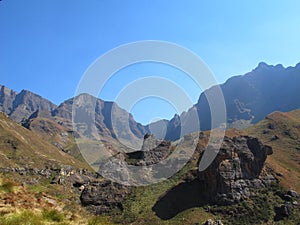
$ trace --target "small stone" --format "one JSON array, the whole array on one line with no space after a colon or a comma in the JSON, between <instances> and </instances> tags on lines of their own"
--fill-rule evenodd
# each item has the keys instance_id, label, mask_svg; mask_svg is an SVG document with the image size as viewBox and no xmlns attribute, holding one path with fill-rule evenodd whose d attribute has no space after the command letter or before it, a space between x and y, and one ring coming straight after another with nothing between
<instances>
[{"instance_id":1,"label":"small stone","mask_svg":"<svg viewBox=\"0 0 300 225\"><path fill-rule=\"evenodd\" d=\"M209 219L203 224L206 225L222 225L224 224L220 221L222 220L213 221L215 220Z\"/></svg>"},{"instance_id":2,"label":"small stone","mask_svg":"<svg viewBox=\"0 0 300 225\"><path fill-rule=\"evenodd\" d=\"M287 195L291 195L290 196L295 198L299 198L299 194L295 191L291 189L292 190L288 190Z\"/></svg>"},{"instance_id":3,"label":"small stone","mask_svg":"<svg viewBox=\"0 0 300 225\"><path fill-rule=\"evenodd\" d=\"M286 194L281 198L286 201L291 201L292 199L292 197L290 195Z\"/></svg>"},{"instance_id":4,"label":"small stone","mask_svg":"<svg viewBox=\"0 0 300 225\"><path fill-rule=\"evenodd\" d=\"M294 201L292 202L293 206L298 207L299 205L300 204L296 201Z\"/></svg>"}]
</instances>

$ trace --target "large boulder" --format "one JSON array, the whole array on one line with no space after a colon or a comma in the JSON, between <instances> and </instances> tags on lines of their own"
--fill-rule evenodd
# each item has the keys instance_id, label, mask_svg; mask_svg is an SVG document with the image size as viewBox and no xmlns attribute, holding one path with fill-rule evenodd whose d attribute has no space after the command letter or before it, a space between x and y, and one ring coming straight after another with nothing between
<instances>
[{"instance_id":1,"label":"large boulder","mask_svg":"<svg viewBox=\"0 0 300 225\"><path fill-rule=\"evenodd\" d=\"M98 215L105 213L110 213L113 211L117 212L123 210L123 203L129 194L130 194L131 190L130 188L107 180L99 181L86 186L83 191L80 198L82 205L86 207L90 211L95 214Z\"/></svg>"}]
</instances>

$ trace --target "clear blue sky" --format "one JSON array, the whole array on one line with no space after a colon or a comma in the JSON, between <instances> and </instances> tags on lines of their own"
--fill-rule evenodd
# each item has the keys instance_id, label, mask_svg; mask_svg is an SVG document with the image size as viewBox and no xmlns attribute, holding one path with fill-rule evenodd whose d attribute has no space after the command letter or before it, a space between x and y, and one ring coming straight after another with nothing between
<instances>
[{"instance_id":1,"label":"clear blue sky","mask_svg":"<svg viewBox=\"0 0 300 225\"><path fill-rule=\"evenodd\" d=\"M263 0L235 1L205 1L197 0L193 1L127 0L79 0L75 1L63 0L1 0L0 5L0 83L17 91L28 89L58 104L64 100L73 96L79 81L84 72L91 63L107 51L125 43L143 40L161 40L173 42L188 48L198 54L214 73L219 83L223 82L231 76L243 74L253 69L261 60L271 65L280 63L286 66L293 66L300 61L300 1ZM141 76L158 75L163 72L165 76L186 88L193 101L196 102L201 90L173 69L147 65L127 68L112 78L100 95L104 100L114 100L116 95L126 83ZM146 99L131 110L138 121L146 123L154 117L171 118L175 111L170 104L154 99ZM128 78L131 73L135 75Z\"/></svg>"}]
</instances>

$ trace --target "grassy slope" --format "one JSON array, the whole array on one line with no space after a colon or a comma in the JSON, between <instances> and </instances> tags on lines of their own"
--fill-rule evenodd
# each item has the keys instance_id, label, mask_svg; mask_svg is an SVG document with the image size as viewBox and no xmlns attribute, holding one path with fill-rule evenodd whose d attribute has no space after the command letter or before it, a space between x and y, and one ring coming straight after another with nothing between
<instances>
[{"instance_id":1,"label":"grassy slope","mask_svg":"<svg viewBox=\"0 0 300 225\"><path fill-rule=\"evenodd\" d=\"M281 112L275 112L266 117L266 118L257 124L247 129L246 132L251 135L259 138L266 144L272 146L273 150L273 155L267 158L267 163L276 171L279 176L277 177L285 188L292 188L299 192L300 192L300 110L297 110L283 113Z\"/></svg>"},{"instance_id":2,"label":"grassy slope","mask_svg":"<svg viewBox=\"0 0 300 225\"><path fill-rule=\"evenodd\" d=\"M71 131L66 127L60 125L55 121L51 119L45 118L35 118L30 121L30 125L29 129L42 139L48 142L58 148L69 154L75 158L84 161L84 160L77 146Z\"/></svg>"},{"instance_id":3,"label":"grassy slope","mask_svg":"<svg viewBox=\"0 0 300 225\"><path fill-rule=\"evenodd\" d=\"M108 156L115 155L118 151L124 152L128 151L128 149L110 136L104 136L99 133L98 140L92 140L85 137L81 134L77 134L78 136L76 140L73 134L71 122L62 118L56 117L55 120L50 119L46 118L34 118L30 123L29 129L39 137L45 141L67 153L77 159L81 161L87 161L91 165L97 161L102 154L107 153L110 155ZM60 125L57 121L63 121L64 125ZM96 170L99 168L97 166L93 168Z\"/></svg>"},{"instance_id":4,"label":"grassy slope","mask_svg":"<svg viewBox=\"0 0 300 225\"><path fill-rule=\"evenodd\" d=\"M111 224L109 218L104 216L96 217L88 213L85 209L80 206L78 193L71 188L56 184L50 184L53 177L47 178L42 178L33 176L29 177L15 173L0 173L0 225L15 224ZM62 165L70 165L76 168L90 168L87 164L77 159L55 147L33 132L21 126L13 121L4 114L0 112L0 167L17 167L44 168L48 166L60 167ZM35 179L36 177L40 182L31 185L27 184L22 184L23 180Z\"/></svg>"},{"instance_id":5,"label":"grassy slope","mask_svg":"<svg viewBox=\"0 0 300 225\"><path fill-rule=\"evenodd\" d=\"M161 183L156 184L144 187L138 187L132 196L126 203L124 213L114 221L125 224L131 223L136 224L201 224L209 218L218 219L222 219L227 224L269 224L273 223L272 219L274 215L274 206L284 203L275 193L282 189L276 186L271 190L262 190L257 194L257 198L252 200L246 201L239 204L228 207L215 207L216 212L223 211L224 214L216 213L216 215L206 212L204 207L194 207L181 212L172 218L167 220L162 220L153 212L152 208L156 202L173 188L179 186L190 172L197 169L197 161L198 155L197 151L191 161L178 173L171 178ZM262 132L263 128L269 122L264 121L254 126L245 131L240 131L233 129L226 130L226 136L231 137L242 135L249 135L261 137L265 144L271 145L274 149L274 154L268 157L267 163L277 171L278 168L282 169L286 167L289 173L284 175L281 179L281 183L287 188L293 187L296 191L299 184L299 177L298 173L299 164L297 164L295 154L299 154L295 148L295 142L298 140L294 138L291 144L288 137L279 139L280 141L273 143L268 142L268 139L275 135L270 133L268 137L264 137L258 134ZM297 212L289 220L280 221L275 224L293 224L299 217ZM208 139L202 139L199 143L200 146L205 147ZM277 125L278 129L273 132L278 133L282 132L282 128ZM290 124L295 124L295 121L291 121L289 116L286 122ZM234 216L230 216L230 213L235 211L239 212ZM296 113L295 117L300 119L300 115ZM195 194L194 190L190 190L191 194ZM292 132L298 132L297 128ZM198 135L195 133L190 135L193 136ZM210 132L205 132L208 136ZM280 149L285 147L283 151ZM238 214L243 211L239 216Z\"/></svg>"},{"instance_id":6,"label":"grassy slope","mask_svg":"<svg viewBox=\"0 0 300 225\"><path fill-rule=\"evenodd\" d=\"M101 224L106 225L113 224L108 216L102 216L96 217L92 215L75 202L73 203L68 202L59 195L56 194L59 193L58 186L50 188L46 183L40 184L40 186L25 186L15 182L9 175L0 174L0 225L15 225L26 224L35 225L58 224L68 224L72 225L87 224Z\"/></svg>"},{"instance_id":7,"label":"grassy slope","mask_svg":"<svg viewBox=\"0 0 300 225\"><path fill-rule=\"evenodd\" d=\"M283 174L283 177L279 177L283 185L288 188L291 187L299 191L299 165L300 133L300 111L296 111L289 113L276 113L272 114L256 125L242 132L234 130L227 131L226 135L231 137L243 134L248 134L261 138L265 144L273 146L274 154L266 160L270 166L278 172ZM184 182L187 172L197 168L197 160L192 160L184 169L171 178L161 183L149 186L137 188L125 205L123 215L114 216L114 221L118 223L128 224L132 222L134 224L195 224L198 222L203 222L208 218L216 218L216 216L206 212L203 208L199 207L191 208L180 213L168 220L162 220L151 210L155 203L171 189L179 184ZM71 164L75 162L79 165L77 160L60 151L31 132L24 128L16 124L4 115L0 113L0 166L10 165L13 162L22 167L25 158L37 167L45 165L45 162L61 164ZM46 183L44 186L32 187L31 191L41 193L46 192L55 195L64 191L62 190L56 190L62 187L56 186L48 186ZM93 218L94 224L102 224L111 223L105 217ZM43 211L35 212L40 220L43 220ZM64 222L70 221L67 212L62 212L64 215ZM279 136L278 140L270 141L275 135ZM274 129L269 129L270 124L274 124ZM203 141L200 145L206 145ZM42 210L49 210L47 207ZM61 200L65 197L61 195ZM22 216L20 212L15 212Z\"/></svg>"},{"instance_id":8,"label":"grassy slope","mask_svg":"<svg viewBox=\"0 0 300 225\"><path fill-rule=\"evenodd\" d=\"M61 151L52 145L47 142L43 140L38 136L29 130L16 123L9 118L4 114L0 112L0 167L12 166L21 167L27 166L30 167L45 168L45 165L54 165L58 166L63 165L71 165L76 167L89 168L85 163L75 159L71 156Z\"/></svg>"}]
</instances>

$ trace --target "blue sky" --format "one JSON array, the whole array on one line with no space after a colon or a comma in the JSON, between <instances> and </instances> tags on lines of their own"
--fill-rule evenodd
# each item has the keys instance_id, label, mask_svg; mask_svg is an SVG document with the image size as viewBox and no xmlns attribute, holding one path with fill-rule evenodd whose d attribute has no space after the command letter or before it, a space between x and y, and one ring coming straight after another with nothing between
<instances>
[{"instance_id":1,"label":"blue sky","mask_svg":"<svg viewBox=\"0 0 300 225\"><path fill-rule=\"evenodd\" d=\"M58 104L74 95L77 86L82 76L90 64L106 52L120 45L135 41L148 40L160 40L172 42L184 46L199 55L215 74L217 81L221 83L231 76L243 74L255 68L259 62L263 61L269 64L276 64L280 63L286 66L293 66L300 61L300 28L300 1L259 0L247 1L203 1L199 0L191 1L127 0L91 0L87 1L81 0L74 1L64 0L45 0L41 1L33 0L1 0L0 5L0 83L17 91L28 89ZM128 67L113 76L102 91L100 97L106 100L113 100L122 88L139 77L154 75L161 75L177 83L184 88L194 103L198 99L201 89L182 74L174 69L159 65L148 64ZM146 123L154 118L171 118L176 111L169 102L156 99L146 98L130 110L138 121Z\"/></svg>"}]
</instances>

